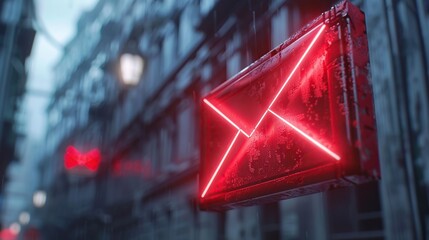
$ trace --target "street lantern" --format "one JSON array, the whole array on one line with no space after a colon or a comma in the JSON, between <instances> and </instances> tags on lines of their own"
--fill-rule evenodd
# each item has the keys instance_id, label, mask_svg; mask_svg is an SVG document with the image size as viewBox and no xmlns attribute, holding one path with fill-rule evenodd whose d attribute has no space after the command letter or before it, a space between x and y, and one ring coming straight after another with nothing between
<instances>
[{"instance_id":1,"label":"street lantern","mask_svg":"<svg viewBox=\"0 0 429 240\"><path fill-rule=\"evenodd\" d=\"M33 195L33 203L35 207L40 208L44 206L45 205L47 196L46 197L46 192L42 190L37 190Z\"/></svg>"},{"instance_id":2,"label":"street lantern","mask_svg":"<svg viewBox=\"0 0 429 240\"><path fill-rule=\"evenodd\" d=\"M120 62L119 60L120 68L120 77L123 83L127 86L134 86L138 84L143 73L145 62L142 56L138 54L130 53L123 53L120 57Z\"/></svg>"},{"instance_id":3,"label":"street lantern","mask_svg":"<svg viewBox=\"0 0 429 240\"><path fill-rule=\"evenodd\" d=\"M21 225L19 223L15 222L13 223L9 226L9 228L12 234L13 233L14 235L18 235L20 233L21 229Z\"/></svg>"},{"instance_id":4,"label":"street lantern","mask_svg":"<svg viewBox=\"0 0 429 240\"><path fill-rule=\"evenodd\" d=\"M138 84L143 76L145 68L147 64L147 60L146 55L141 50L139 46L139 42L138 37L134 36L124 42L119 52L110 58L100 65L100 68L107 73L111 75L120 82L122 90L134 87Z\"/></svg>"},{"instance_id":5,"label":"street lantern","mask_svg":"<svg viewBox=\"0 0 429 240\"><path fill-rule=\"evenodd\" d=\"M30 215L27 211L24 211L20 213L19 218L18 218L20 223L23 225L27 225L30 221L31 216Z\"/></svg>"}]
</instances>

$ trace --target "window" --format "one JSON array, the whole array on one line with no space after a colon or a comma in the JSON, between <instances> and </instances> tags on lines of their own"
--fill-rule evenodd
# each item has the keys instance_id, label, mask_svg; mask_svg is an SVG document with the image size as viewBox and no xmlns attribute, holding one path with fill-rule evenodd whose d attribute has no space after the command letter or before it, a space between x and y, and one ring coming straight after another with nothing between
<instances>
[{"instance_id":1,"label":"window","mask_svg":"<svg viewBox=\"0 0 429 240\"><path fill-rule=\"evenodd\" d=\"M273 17L271 21L271 45L273 48L284 42L287 38L289 34L288 18L289 14L289 9L285 7L281 7L278 11Z\"/></svg>"},{"instance_id":2,"label":"window","mask_svg":"<svg viewBox=\"0 0 429 240\"><path fill-rule=\"evenodd\" d=\"M196 124L195 117L196 119L195 110L192 102L185 100L180 107L180 109L178 112L178 121L177 126L178 124L177 132L178 130L177 139L177 161L185 161L190 159L195 156L196 142Z\"/></svg>"},{"instance_id":3,"label":"window","mask_svg":"<svg viewBox=\"0 0 429 240\"><path fill-rule=\"evenodd\" d=\"M172 22L169 22L165 28L165 35L163 45L163 55L162 53L163 59L163 75L166 76L171 70L174 66L175 63L177 63L177 59L178 39L178 32L176 24ZM162 83L160 80L160 84Z\"/></svg>"}]
</instances>

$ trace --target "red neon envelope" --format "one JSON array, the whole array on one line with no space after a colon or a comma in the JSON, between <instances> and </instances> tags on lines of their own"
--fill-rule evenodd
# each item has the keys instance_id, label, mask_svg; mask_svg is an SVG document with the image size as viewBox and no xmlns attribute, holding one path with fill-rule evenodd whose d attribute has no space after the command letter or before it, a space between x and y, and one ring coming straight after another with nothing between
<instances>
[{"instance_id":1,"label":"red neon envelope","mask_svg":"<svg viewBox=\"0 0 429 240\"><path fill-rule=\"evenodd\" d=\"M351 50L349 42L339 37L347 26L345 15L333 14L334 18L329 21L324 17L319 18L281 46L214 90L203 99L202 108L202 148L200 182L200 202L203 209L215 205L218 209L229 208L235 205L251 204L259 199L268 199L274 195L285 198L322 190L329 187L327 183L347 184L342 181L337 181L341 176L352 175L363 172L359 162L361 158L355 145L356 126L361 124L362 118L356 118L353 102L360 101L368 112L364 117L372 113L372 101L362 101L352 93L368 88L367 73L358 86L352 84L348 89L351 79L364 73L368 63L368 58L366 44L359 46L366 55L348 59ZM375 134L374 121L366 119L364 124L370 124L373 129L369 141L373 141ZM350 12L345 2L341 7L343 11ZM315 189L313 185L324 182L319 188ZM359 34L365 36L363 29L357 29ZM354 65L359 72L349 68Z\"/></svg>"}]
</instances>

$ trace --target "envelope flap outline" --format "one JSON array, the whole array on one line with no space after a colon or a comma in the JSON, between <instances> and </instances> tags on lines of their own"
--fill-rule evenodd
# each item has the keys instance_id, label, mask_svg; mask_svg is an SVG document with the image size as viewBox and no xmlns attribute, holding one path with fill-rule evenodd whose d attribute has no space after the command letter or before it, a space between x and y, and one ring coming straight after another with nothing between
<instances>
[{"instance_id":1,"label":"envelope flap outline","mask_svg":"<svg viewBox=\"0 0 429 240\"><path fill-rule=\"evenodd\" d=\"M252 77L257 83L250 86L239 86L239 94L226 90L226 88L235 87L228 83L223 87L217 89L202 101L224 118L228 123L248 137L253 135L255 131L270 109L276 102L278 97L284 90L288 82L292 79L303 62L307 58L308 54L319 39L326 25L320 24L286 48L287 50L289 47L302 50L293 53L291 57L294 61L291 61L291 64L282 64L282 70L286 73L282 76L264 77L264 79L257 78L262 71L265 75L274 74L280 74L279 71L266 73L262 68L264 68L263 64L247 74L243 76L232 84L237 84L245 78ZM280 81L275 81L272 79L280 79ZM278 53L280 56L282 53Z\"/></svg>"},{"instance_id":2,"label":"envelope flap outline","mask_svg":"<svg viewBox=\"0 0 429 240\"><path fill-rule=\"evenodd\" d=\"M230 143L210 178L203 191L201 197L204 198L222 166L226 160L231 150L239 137L240 133L249 138L253 135L258 127L267 115L270 114L275 117L315 146L336 160L340 160L340 156L334 152L297 127L282 116L271 109L285 88L287 84L291 79L317 41L320 37L326 25L320 24L304 36L309 36L310 32L314 34L310 42L282 84L276 91L271 100L263 110L262 114L258 114L259 118L253 126L253 129L249 130L249 125L246 126L244 121L240 120L237 121L237 115L233 111L229 110L212 96L218 91L224 89L221 87L215 90L214 93L206 97L203 102L216 112L220 116L230 125L234 127L237 131L234 137ZM252 108L252 106L247 106L247 108Z\"/></svg>"}]
</instances>

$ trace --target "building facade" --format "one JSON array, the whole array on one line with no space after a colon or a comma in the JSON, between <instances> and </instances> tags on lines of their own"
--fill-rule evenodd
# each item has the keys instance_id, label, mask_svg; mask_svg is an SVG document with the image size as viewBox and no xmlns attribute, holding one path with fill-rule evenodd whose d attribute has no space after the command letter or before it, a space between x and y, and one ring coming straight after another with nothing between
<instances>
[{"instance_id":1,"label":"building facade","mask_svg":"<svg viewBox=\"0 0 429 240\"><path fill-rule=\"evenodd\" d=\"M34 6L33 1L25 1L20 0L16 1L5 0L0 2L0 157L0 174L2 183L0 187L0 200L1 214L4 219L5 209L17 207L15 203L6 201L5 195L10 194L21 194L5 187L10 180L10 176L7 175L7 167L14 161L18 160L15 147L17 142L22 136L24 123L22 117L18 115L18 111L22 104L22 97L25 91L25 87L27 79L26 62L26 58L30 55L35 35L35 31L33 27L34 11Z\"/></svg>"},{"instance_id":2,"label":"building facade","mask_svg":"<svg viewBox=\"0 0 429 240\"><path fill-rule=\"evenodd\" d=\"M283 0L261 1L192 0L184 1L120 1L106 0L98 3L93 10L83 15L78 24L78 33L67 46L63 57L56 67L57 84L55 93L48 110L49 122L42 185L49 195L45 208L37 209L39 218L35 223L45 237L52 239L301 239L423 239L429 234L428 191L428 154L424 154L429 137L428 128L428 42L424 41L429 33L429 11L427 1L417 0L352 1L366 13L370 53L370 58L383 180L351 188L340 189L259 206L255 206L216 213L199 211L197 200L199 155L199 110L202 96L274 48L311 20L330 8L337 1L289 1ZM79 173L65 170L63 160L66 150L71 144L83 152L96 148L101 150L102 160L97 172ZM117 66L122 53L126 52L132 46L136 46L145 63L139 85L129 88L119 81Z\"/></svg>"}]
</instances>

